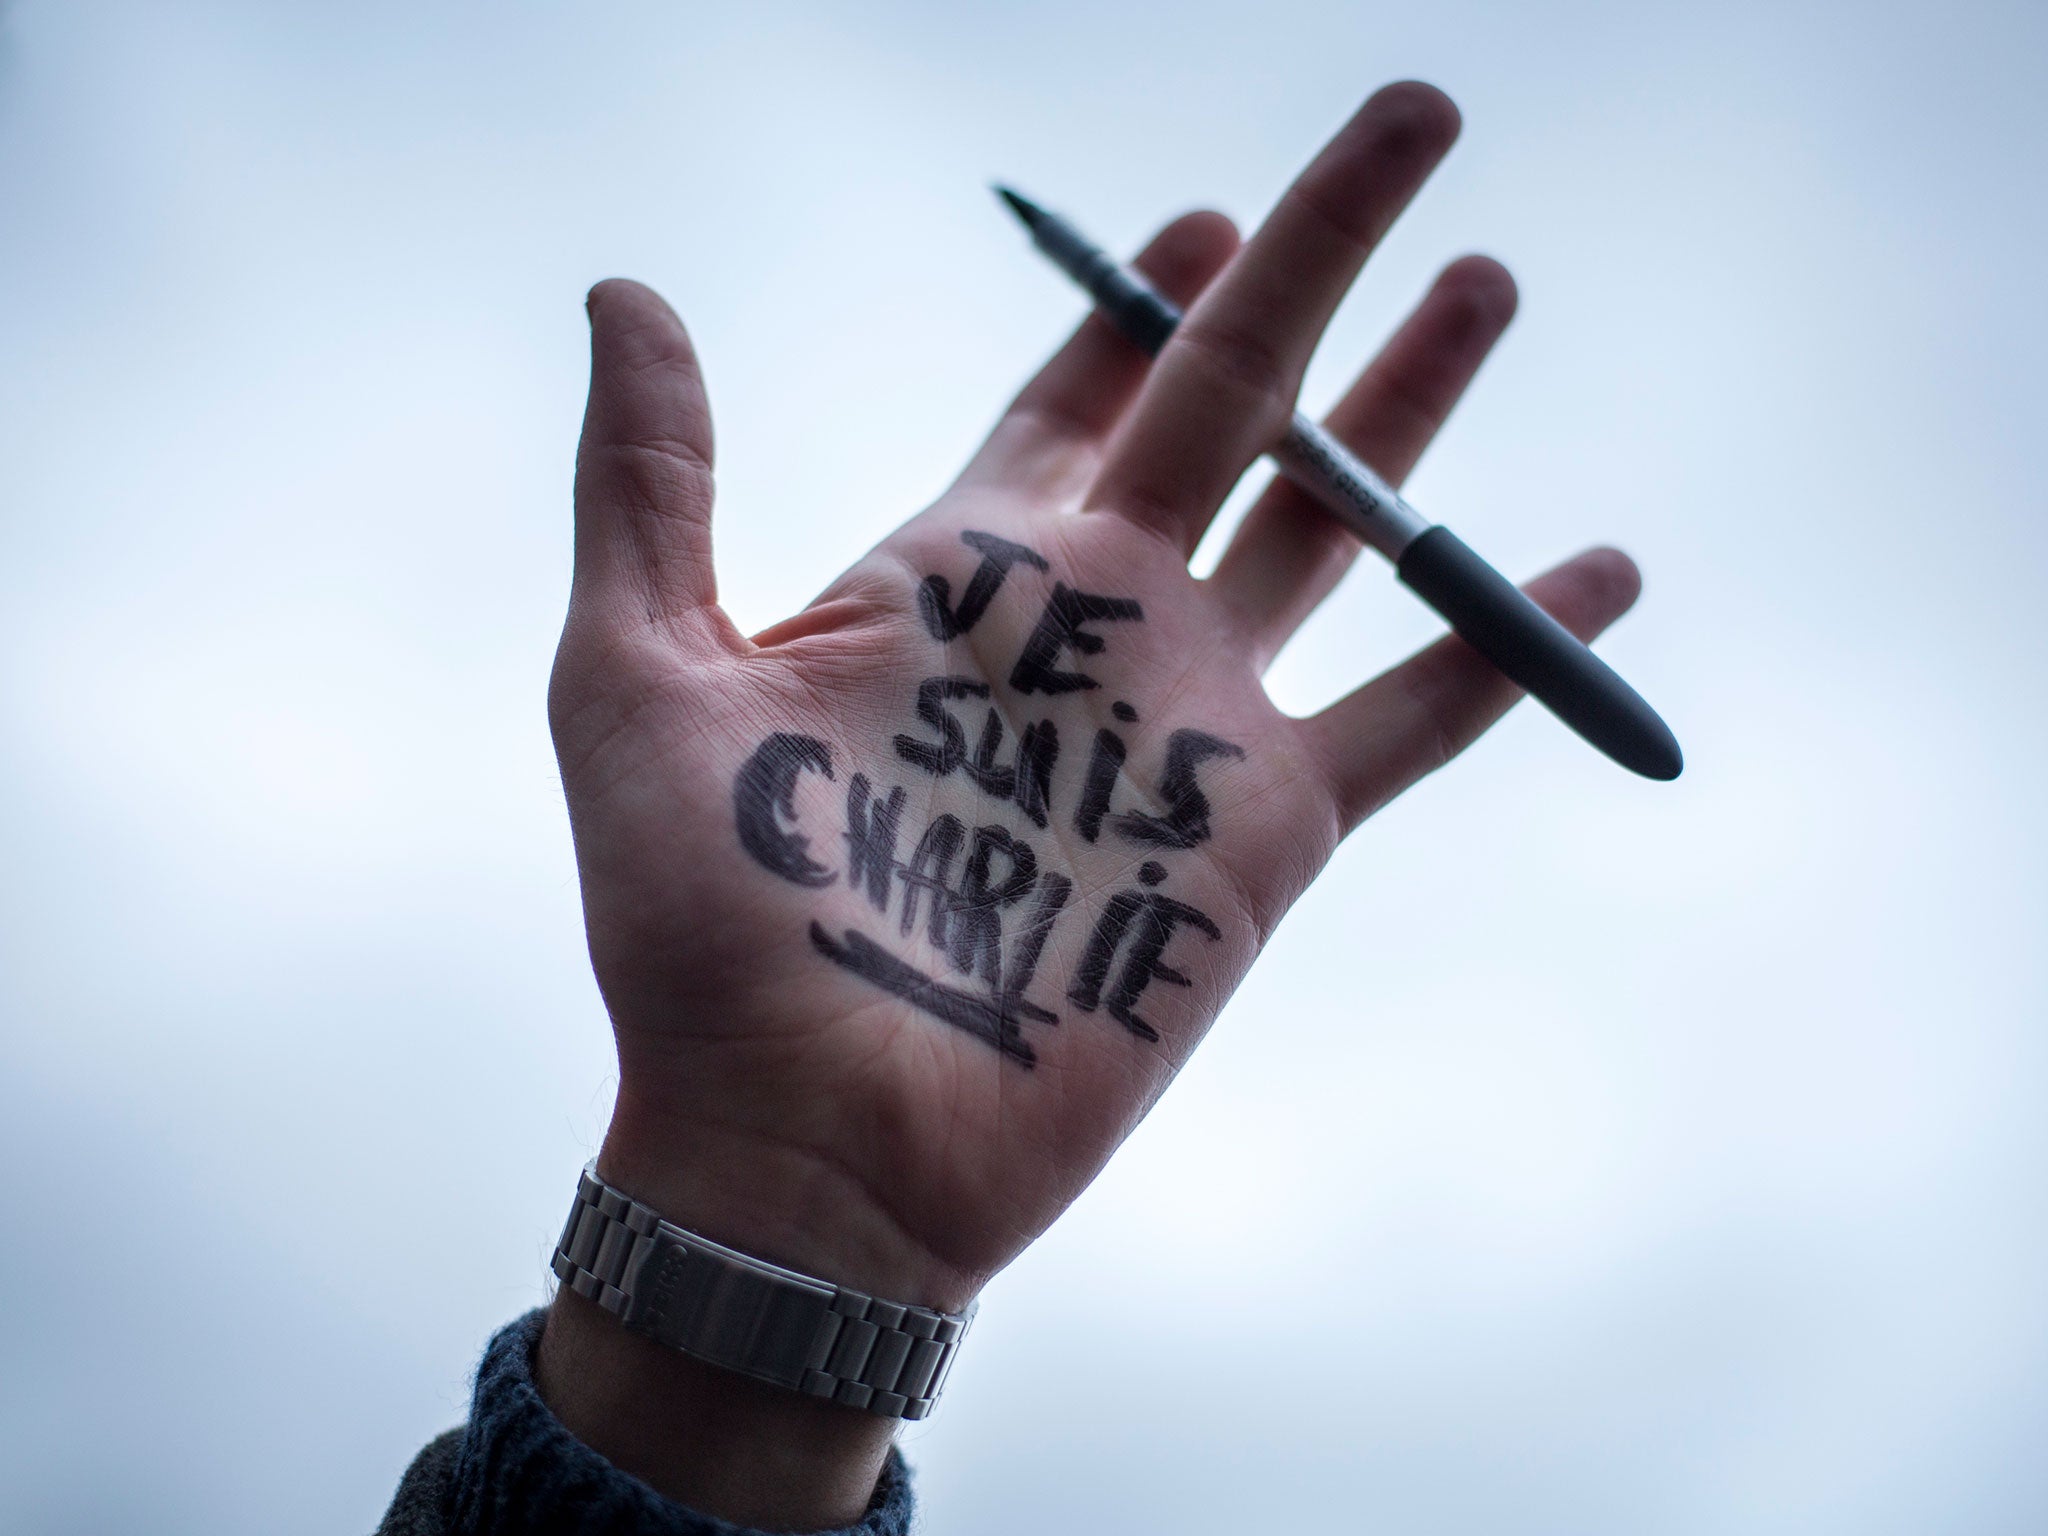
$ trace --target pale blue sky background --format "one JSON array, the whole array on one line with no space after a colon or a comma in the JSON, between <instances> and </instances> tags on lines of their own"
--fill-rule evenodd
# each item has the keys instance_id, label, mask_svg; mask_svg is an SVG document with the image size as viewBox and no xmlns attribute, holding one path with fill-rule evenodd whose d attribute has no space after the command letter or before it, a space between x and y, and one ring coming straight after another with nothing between
<instances>
[{"instance_id":1,"label":"pale blue sky background","mask_svg":"<svg viewBox=\"0 0 2048 1536\"><path fill-rule=\"evenodd\" d=\"M541 694L568 573L568 477L585 371L582 290L612 272L655 282L694 328L719 416L723 587L742 625L778 618L935 491L1078 308L981 189L1001 175L1123 245L1197 202L1251 221L1358 99L1390 77L1434 79L1464 106L1467 136L1338 317L1304 395L1320 408L1445 259L1482 248L1522 279L1523 314L1413 485L1414 499L1517 574L1600 540L1634 552L1649 588L1604 648L1679 728L1690 768L1669 788L1621 775L1533 709L1359 833L1288 922L1177 1088L1068 1219L993 1285L942 1415L906 1435L932 1533L1279 1529L1476 1533L2036 1532L2048 1527L2048 979L2044 966L2042 429L2048 12L2025 5L689 5L15 3L0 16L0 1147L0 1528L52 1534L367 1530L416 1445L455 1419L486 1334L543 1294L543 1257L609 1105L609 1036L588 970ZM1362 569L1280 662L1275 692L1306 708L1431 635L1432 619L1377 569Z\"/></svg>"}]
</instances>

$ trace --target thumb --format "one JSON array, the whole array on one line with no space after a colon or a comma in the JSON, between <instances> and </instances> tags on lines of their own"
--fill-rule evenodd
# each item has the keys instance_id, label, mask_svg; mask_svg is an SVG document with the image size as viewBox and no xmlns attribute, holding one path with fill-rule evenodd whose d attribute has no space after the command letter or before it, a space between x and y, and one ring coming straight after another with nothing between
<instances>
[{"instance_id":1,"label":"thumb","mask_svg":"<svg viewBox=\"0 0 2048 1536\"><path fill-rule=\"evenodd\" d=\"M709 525L713 499L711 415L694 350L682 323L656 292L631 280L611 279L595 285L587 299L592 345L591 384L576 468L576 579L618 597L621 588L636 589L653 612L676 615L698 612L716 603Z\"/></svg>"}]
</instances>

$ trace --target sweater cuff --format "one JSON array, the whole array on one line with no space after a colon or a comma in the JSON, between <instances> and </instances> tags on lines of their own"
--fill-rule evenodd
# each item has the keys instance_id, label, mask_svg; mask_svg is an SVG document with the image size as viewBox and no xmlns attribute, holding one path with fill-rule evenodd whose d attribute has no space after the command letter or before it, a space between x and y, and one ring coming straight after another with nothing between
<instances>
[{"instance_id":1,"label":"sweater cuff","mask_svg":"<svg viewBox=\"0 0 2048 1536\"><path fill-rule=\"evenodd\" d=\"M501 1330L490 1342L478 1370L470 1417L462 1436L449 1493L449 1530L462 1536L538 1536L544 1532L588 1536L761 1536L756 1532L686 1508L610 1462L570 1434L541 1397L534 1383L533 1362L547 1313L538 1308ZM864 1519L824 1536L906 1536L912 1510L909 1470L893 1446Z\"/></svg>"}]
</instances>

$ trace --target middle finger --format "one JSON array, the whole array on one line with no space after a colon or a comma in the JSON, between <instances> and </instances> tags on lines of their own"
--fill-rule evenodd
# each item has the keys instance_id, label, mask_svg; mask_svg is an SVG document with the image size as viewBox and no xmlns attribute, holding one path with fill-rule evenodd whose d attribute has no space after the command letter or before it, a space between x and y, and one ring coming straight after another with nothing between
<instances>
[{"instance_id":1,"label":"middle finger","mask_svg":"<svg viewBox=\"0 0 2048 1536\"><path fill-rule=\"evenodd\" d=\"M1256 234L1191 310L1160 356L1090 495L1090 507L1127 516L1191 552L1224 498L1251 461L1281 438L1313 347L1366 258L1458 134L1459 115L1447 96L1429 85L1404 81L1376 92L1288 189Z\"/></svg>"}]
</instances>

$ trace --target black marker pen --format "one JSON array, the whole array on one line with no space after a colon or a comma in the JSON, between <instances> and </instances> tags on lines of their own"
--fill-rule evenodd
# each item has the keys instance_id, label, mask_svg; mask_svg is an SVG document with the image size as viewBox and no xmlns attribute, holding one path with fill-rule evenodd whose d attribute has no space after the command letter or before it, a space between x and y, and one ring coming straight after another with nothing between
<instances>
[{"instance_id":1,"label":"black marker pen","mask_svg":"<svg viewBox=\"0 0 2048 1536\"><path fill-rule=\"evenodd\" d=\"M1454 631L1586 740L1625 767L1652 779L1673 780L1682 771L1682 751L1666 723L1619 675L1443 526L1430 524L1373 470L1312 421L1296 411L1284 440L1269 451L1283 473L1395 566L1398 577L1450 623ZM1004 187L995 190L1030 230L1034 244L1089 292L1105 315L1145 351L1156 355L1179 322L1181 313L1137 272L1122 266L1065 221Z\"/></svg>"}]
</instances>

